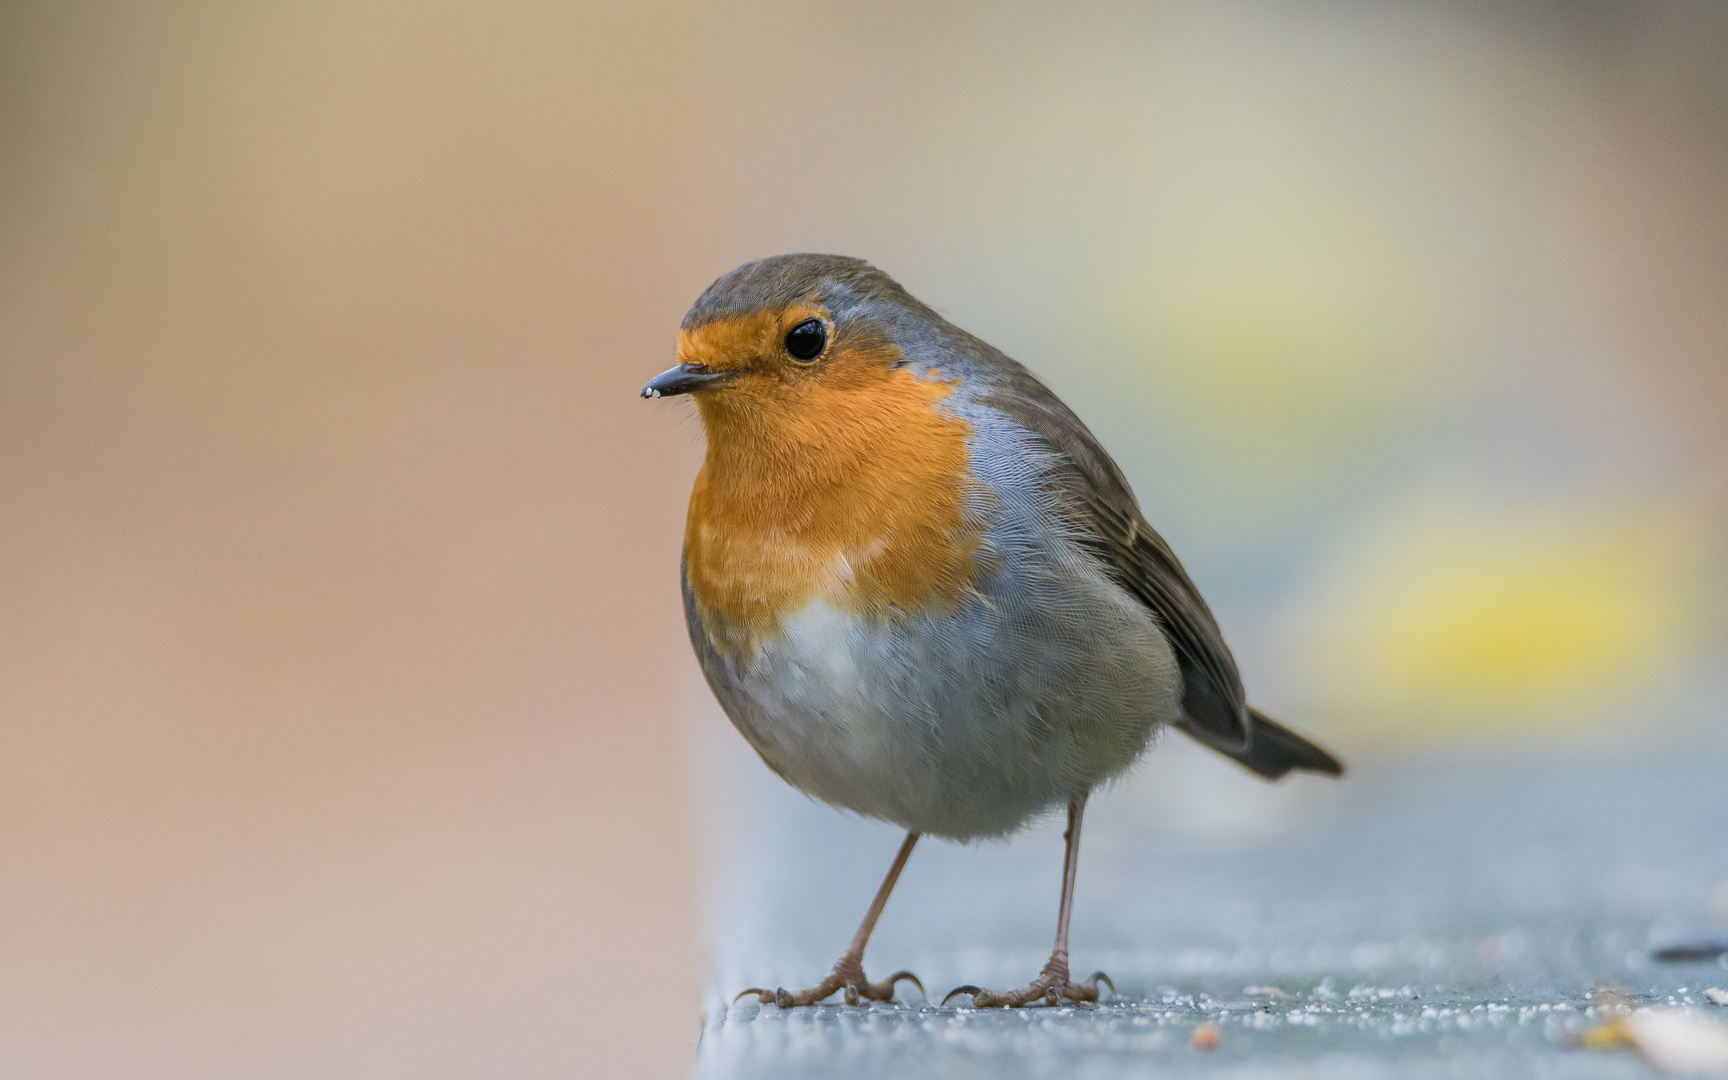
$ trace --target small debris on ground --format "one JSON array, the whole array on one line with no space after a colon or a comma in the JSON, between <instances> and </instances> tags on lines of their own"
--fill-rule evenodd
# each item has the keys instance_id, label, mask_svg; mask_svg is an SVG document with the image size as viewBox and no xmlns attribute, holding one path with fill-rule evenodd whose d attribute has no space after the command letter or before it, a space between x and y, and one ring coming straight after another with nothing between
<instances>
[{"instance_id":1,"label":"small debris on ground","mask_svg":"<svg viewBox=\"0 0 1728 1080\"><path fill-rule=\"evenodd\" d=\"M1715 987L1708 987L1703 992L1705 997L1714 1004L1720 1006L1728 1006L1728 991Z\"/></svg>"},{"instance_id":2,"label":"small debris on ground","mask_svg":"<svg viewBox=\"0 0 1728 1080\"><path fill-rule=\"evenodd\" d=\"M1601 1014L1630 1011L1636 1004L1624 988L1609 982L1599 982L1586 992L1586 1000Z\"/></svg>"},{"instance_id":3,"label":"small debris on ground","mask_svg":"<svg viewBox=\"0 0 1728 1080\"><path fill-rule=\"evenodd\" d=\"M1690 963L1711 961L1728 954L1728 938L1713 937L1674 942L1651 949L1650 956L1654 961L1670 963Z\"/></svg>"},{"instance_id":4,"label":"small debris on ground","mask_svg":"<svg viewBox=\"0 0 1728 1080\"><path fill-rule=\"evenodd\" d=\"M1605 1022L1581 1033L1579 1043L1588 1049L1603 1050L1626 1048L1635 1050L1651 1065L1664 1071L1683 1074L1698 1074L1728 1069L1728 1029L1704 1014L1692 1009L1642 1009L1614 1016Z\"/></svg>"},{"instance_id":5,"label":"small debris on ground","mask_svg":"<svg viewBox=\"0 0 1728 1080\"><path fill-rule=\"evenodd\" d=\"M1209 1052L1214 1050L1219 1046L1221 1038L1220 1028L1216 1024L1208 1023L1203 1023L1194 1028L1191 1035L1191 1044L1196 1051Z\"/></svg>"}]
</instances>

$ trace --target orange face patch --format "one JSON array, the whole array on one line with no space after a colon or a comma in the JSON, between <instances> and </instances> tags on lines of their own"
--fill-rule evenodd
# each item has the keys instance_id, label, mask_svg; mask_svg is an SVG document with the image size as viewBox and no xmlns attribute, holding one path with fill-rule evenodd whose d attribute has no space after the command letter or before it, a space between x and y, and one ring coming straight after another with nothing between
<instances>
[{"instance_id":1,"label":"orange face patch","mask_svg":"<svg viewBox=\"0 0 1728 1080\"><path fill-rule=\"evenodd\" d=\"M834 321L825 309L809 304L797 304L785 308L760 310L736 317L714 320L680 332L677 348L678 362L701 364L713 370L749 370L757 374L772 375L797 367L797 362L784 354L782 345L786 332L799 323L811 318L822 320L832 337Z\"/></svg>"},{"instance_id":2,"label":"orange face patch","mask_svg":"<svg viewBox=\"0 0 1728 1080\"><path fill-rule=\"evenodd\" d=\"M892 365L900 353L885 337L838 336L818 363L802 370L781 370L775 356L785 329L822 311L797 308L714 322L680 335L679 360L748 371L727 388L695 395L708 439L707 455L692 494L685 541L686 573L709 635L724 649L744 656L779 629L781 619L818 598L872 621L958 602L972 584L984 525L967 503L977 504L978 486L969 469L969 425L939 405L953 384L923 379Z\"/></svg>"}]
</instances>

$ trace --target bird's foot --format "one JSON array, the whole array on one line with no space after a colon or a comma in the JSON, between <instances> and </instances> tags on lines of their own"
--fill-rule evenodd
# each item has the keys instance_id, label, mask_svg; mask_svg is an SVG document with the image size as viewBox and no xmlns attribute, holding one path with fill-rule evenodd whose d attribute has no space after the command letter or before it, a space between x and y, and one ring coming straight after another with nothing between
<instances>
[{"instance_id":1,"label":"bird's foot","mask_svg":"<svg viewBox=\"0 0 1728 1080\"><path fill-rule=\"evenodd\" d=\"M864 999L884 1002L893 1000L896 984L903 980L913 982L921 994L925 993L921 981L910 971L898 971L879 982L870 982L865 975L859 956L848 954L838 961L827 977L813 987L793 992L780 988L769 990L757 987L747 989L736 996L735 1001L754 994L762 1005L774 1004L783 1009L816 1004L843 990L846 1004L857 1005Z\"/></svg>"},{"instance_id":2,"label":"bird's foot","mask_svg":"<svg viewBox=\"0 0 1728 1080\"><path fill-rule=\"evenodd\" d=\"M1042 999L1047 1006L1056 1006L1064 999L1082 1002L1097 1002L1100 993L1099 986L1100 980L1115 994L1114 984L1104 972L1095 972L1085 981L1080 983L1070 982L1068 965L1065 957L1053 956L1041 971L1040 975L1025 987L1008 991L991 991L970 984L955 988L943 1000L944 1006L953 997L965 994L972 996L974 1006L978 1008L1001 1007L1021 1007Z\"/></svg>"}]
</instances>

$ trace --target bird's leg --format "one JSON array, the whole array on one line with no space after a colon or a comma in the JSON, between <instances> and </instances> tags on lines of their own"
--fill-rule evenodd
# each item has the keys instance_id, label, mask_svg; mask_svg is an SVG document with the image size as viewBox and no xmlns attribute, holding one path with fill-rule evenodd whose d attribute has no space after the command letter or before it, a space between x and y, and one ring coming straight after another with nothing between
<instances>
[{"instance_id":1,"label":"bird's leg","mask_svg":"<svg viewBox=\"0 0 1728 1080\"><path fill-rule=\"evenodd\" d=\"M755 994L761 1004L776 1004L782 1008L817 1004L840 990L844 990L846 1004L856 1005L864 998L879 1001L892 1001L897 981L908 980L918 986L920 993L925 992L921 982L910 971L898 971L879 982L872 983L866 978L862 965L862 954L876 923L919 836L916 832L909 832L850 945L828 975L815 986L792 993L780 987L772 991L754 987L741 992L734 1000Z\"/></svg>"},{"instance_id":2,"label":"bird's leg","mask_svg":"<svg viewBox=\"0 0 1728 1080\"><path fill-rule=\"evenodd\" d=\"M1037 978L1023 988L1009 991L990 991L971 985L959 986L944 998L943 1004L957 995L970 994L976 1007L1023 1006L1042 999L1047 1005L1055 1006L1064 998L1075 1001L1094 1002L1098 999L1100 980L1114 992L1113 982L1102 972L1096 972L1082 984L1070 981L1068 950L1068 933L1077 863L1081 825L1086 796L1082 795L1069 803L1065 856L1058 925L1053 952Z\"/></svg>"}]
</instances>

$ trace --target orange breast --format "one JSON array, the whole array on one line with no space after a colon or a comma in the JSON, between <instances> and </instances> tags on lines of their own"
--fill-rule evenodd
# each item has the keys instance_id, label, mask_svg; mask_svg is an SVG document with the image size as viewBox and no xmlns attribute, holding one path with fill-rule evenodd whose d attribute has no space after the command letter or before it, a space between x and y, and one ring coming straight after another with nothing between
<instances>
[{"instance_id":1,"label":"orange breast","mask_svg":"<svg viewBox=\"0 0 1728 1080\"><path fill-rule=\"evenodd\" d=\"M741 386L700 397L699 404L710 444L692 495L685 539L687 576L708 633L723 650L745 655L779 630L782 618L818 599L868 620L885 620L961 601L977 572L984 523L977 514L984 494L969 470L968 424L939 406L952 384L917 377L882 361L845 365L845 376L790 386L781 383Z\"/></svg>"}]
</instances>

